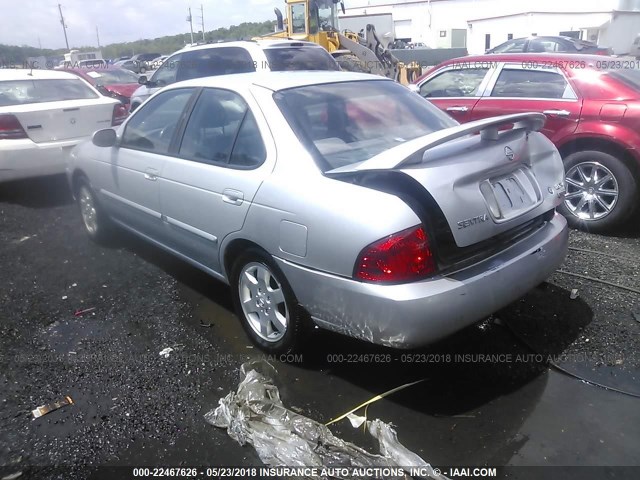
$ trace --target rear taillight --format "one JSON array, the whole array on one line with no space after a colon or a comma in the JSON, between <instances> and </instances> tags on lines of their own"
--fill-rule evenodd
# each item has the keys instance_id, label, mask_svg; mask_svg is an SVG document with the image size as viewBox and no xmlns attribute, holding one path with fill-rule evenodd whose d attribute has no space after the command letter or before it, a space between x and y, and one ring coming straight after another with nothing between
<instances>
[{"instance_id":1,"label":"rear taillight","mask_svg":"<svg viewBox=\"0 0 640 480\"><path fill-rule=\"evenodd\" d=\"M127 108L124 104L121 103L114 105L112 119L112 126L117 126L123 123L128 116L128 112Z\"/></svg>"},{"instance_id":2,"label":"rear taillight","mask_svg":"<svg viewBox=\"0 0 640 480\"><path fill-rule=\"evenodd\" d=\"M359 280L380 283L399 283L413 281L430 275L436 272L436 265L427 234L422 226L416 226L388 236L369 245L359 255L354 271L354 277Z\"/></svg>"},{"instance_id":3,"label":"rear taillight","mask_svg":"<svg viewBox=\"0 0 640 480\"><path fill-rule=\"evenodd\" d=\"M27 138L27 135L25 131L15 115L7 114L0 114L0 139L18 139Z\"/></svg>"}]
</instances>

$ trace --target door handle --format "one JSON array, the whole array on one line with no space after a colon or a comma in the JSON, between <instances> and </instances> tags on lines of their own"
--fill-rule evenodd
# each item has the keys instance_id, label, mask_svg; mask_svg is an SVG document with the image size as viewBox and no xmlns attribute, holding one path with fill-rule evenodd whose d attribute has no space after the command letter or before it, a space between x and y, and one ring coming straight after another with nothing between
<instances>
[{"instance_id":1,"label":"door handle","mask_svg":"<svg viewBox=\"0 0 640 480\"><path fill-rule=\"evenodd\" d=\"M238 206L242 204L244 199L244 194L240 191L232 189L224 189L222 193L222 200L227 203Z\"/></svg>"},{"instance_id":2,"label":"door handle","mask_svg":"<svg viewBox=\"0 0 640 480\"><path fill-rule=\"evenodd\" d=\"M452 106L446 108L446 111L453 112L466 112L468 111L468 107L466 106Z\"/></svg>"},{"instance_id":3,"label":"door handle","mask_svg":"<svg viewBox=\"0 0 640 480\"><path fill-rule=\"evenodd\" d=\"M542 112L546 115L564 117L568 117L570 116L570 112L566 110L557 110L554 109L550 110L545 110Z\"/></svg>"},{"instance_id":4,"label":"door handle","mask_svg":"<svg viewBox=\"0 0 640 480\"><path fill-rule=\"evenodd\" d=\"M158 177L157 176L158 171L155 169L151 168L147 168L145 171L144 176L145 179L151 181L156 181Z\"/></svg>"}]
</instances>

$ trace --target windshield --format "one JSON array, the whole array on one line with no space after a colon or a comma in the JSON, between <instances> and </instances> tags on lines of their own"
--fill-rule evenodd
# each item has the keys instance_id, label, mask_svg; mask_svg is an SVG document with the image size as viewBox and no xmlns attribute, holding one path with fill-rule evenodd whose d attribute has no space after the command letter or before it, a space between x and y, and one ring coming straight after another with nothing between
<instances>
[{"instance_id":1,"label":"windshield","mask_svg":"<svg viewBox=\"0 0 640 480\"><path fill-rule=\"evenodd\" d=\"M69 100L98 98L98 96L84 81L79 79L60 79L4 81L0 82L0 106L16 105Z\"/></svg>"},{"instance_id":2,"label":"windshield","mask_svg":"<svg viewBox=\"0 0 640 480\"><path fill-rule=\"evenodd\" d=\"M138 83L138 76L134 73L130 71L122 69L104 70L86 72L87 74L94 79L96 83L105 85L110 84L117 84Z\"/></svg>"},{"instance_id":3,"label":"windshield","mask_svg":"<svg viewBox=\"0 0 640 480\"><path fill-rule=\"evenodd\" d=\"M301 141L314 153L322 172L370 159L376 155L410 140L458 124L454 120L421 97L395 82L384 80L367 80L354 82L346 82L300 87L277 92L274 97L280 108Z\"/></svg>"},{"instance_id":4,"label":"windshield","mask_svg":"<svg viewBox=\"0 0 640 480\"><path fill-rule=\"evenodd\" d=\"M325 49L312 47L293 47L289 48L280 47L276 48L265 49L265 54L271 71L309 70L339 70L337 63Z\"/></svg>"}]
</instances>

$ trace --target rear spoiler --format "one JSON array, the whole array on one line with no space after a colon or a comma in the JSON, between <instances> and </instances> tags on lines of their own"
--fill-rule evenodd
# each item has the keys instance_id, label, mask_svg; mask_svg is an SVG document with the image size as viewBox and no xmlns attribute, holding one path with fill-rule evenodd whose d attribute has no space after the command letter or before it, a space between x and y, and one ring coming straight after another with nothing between
<instances>
[{"instance_id":1,"label":"rear spoiler","mask_svg":"<svg viewBox=\"0 0 640 480\"><path fill-rule=\"evenodd\" d=\"M546 121L546 116L541 113L530 112L493 117L475 121L442 130L411 140L379 154L368 160L330 170L327 174L347 173L365 170L384 170L398 168L411 156L421 150L427 150L459 138L480 132L481 140L492 141L498 140L499 127L508 124L513 124L513 130L523 129L528 132L540 130Z\"/></svg>"}]
</instances>

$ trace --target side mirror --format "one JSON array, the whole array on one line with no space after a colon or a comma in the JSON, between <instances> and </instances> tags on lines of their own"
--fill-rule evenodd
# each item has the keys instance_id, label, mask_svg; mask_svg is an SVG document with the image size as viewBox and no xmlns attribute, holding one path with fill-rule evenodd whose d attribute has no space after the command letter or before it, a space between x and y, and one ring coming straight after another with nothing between
<instances>
[{"instance_id":1,"label":"side mirror","mask_svg":"<svg viewBox=\"0 0 640 480\"><path fill-rule=\"evenodd\" d=\"M95 146L102 147L112 147L116 144L117 140L117 135L114 129L110 128L99 130L94 133L92 138L92 142Z\"/></svg>"},{"instance_id":2,"label":"side mirror","mask_svg":"<svg viewBox=\"0 0 640 480\"><path fill-rule=\"evenodd\" d=\"M140 75L138 79L138 83L141 85L143 85L147 84L148 80L146 76L144 75Z\"/></svg>"}]
</instances>

